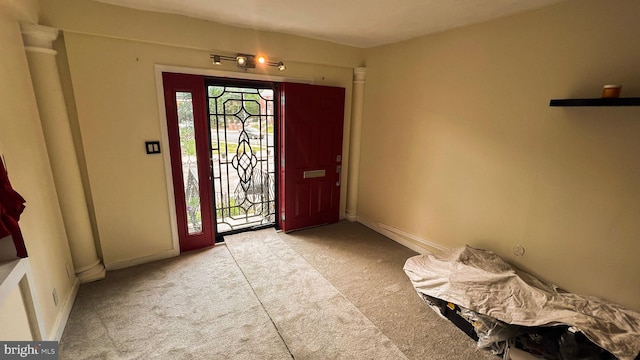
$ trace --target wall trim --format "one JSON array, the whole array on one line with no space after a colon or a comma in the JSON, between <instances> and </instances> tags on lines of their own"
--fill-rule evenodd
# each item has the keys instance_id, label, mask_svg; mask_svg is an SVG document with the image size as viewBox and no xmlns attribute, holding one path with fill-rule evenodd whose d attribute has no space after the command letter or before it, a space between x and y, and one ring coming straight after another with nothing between
<instances>
[{"instance_id":1,"label":"wall trim","mask_svg":"<svg viewBox=\"0 0 640 360\"><path fill-rule=\"evenodd\" d=\"M29 46L25 46L25 50L28 52L41 53L51 55L57 55L58 53L56 50L43 48L39 47Z\"/></svg>"},{"instance_id":2,"label":"wall trim","mask_svg":"<svg viewBox=\"0 0 640 360\"><path fill-rule=\"evenodd\" d=\"M49 340L52 341L60 341L67 324L69 317L79 290L80 282L78 278L76 278L73 284L69 295L65 301L63 306L61 310L59 311Z\"/></svg>"},{"instance_id":3,"label":"wall trim","mask_svg":"<svg viewBox=\"0 0 640 360\"><path fill-rule=\"evenodd\" d=\"M28 319L31 332L34 340L42 340L46 338L44 323L37 297L36 291L28 257L0 263L0 303L4 302L8 295L17 287L20 289Z\"/></svg>"},{"instance_id":4,"label":"wall trim","mask_svg":"<svg viewBox=\"0 0 640 360\"><path fill-rule=\"evenodd\" d=\"M105 267L108 271L121 269L155 261L169 258L179 256L180 252L179 247L167 250L157 253L151 255L133 258L106 263Z\"/></svg>"},{"instance_id":5,"label":"wall trim","mask_svg":"<svg viewBox=\"0 0 640 360\"><path fill-rule=\"evenodd\" d=\"M440 251L444 251L448 250L448 248L435 242L428 240L406 232L401 230L382 223L378 223L379 226L384 229L393 233L410 239Z\"/></svg>"},{"instance_id":6,"label":"wall trim","mask_svg":"<svg viewBox=\"0 0 640 360\"><path fill-rule=\"evenodd\" d=\"M160 139L163 159L165 174L165 178L171 230L172 244L172 250L179 252L179 239L177 225L177 218L175 202L175 195L173 187L173 182L168 132L164 95L164 89L162 76L162 72L172 68L160 65L155 65L156 86L157 94L161 137ZM110 270L109 266L106 268Z\"/></svg>"},{"instance_id":7,"label":"wall trim","mask_svg":"<svg viewBox=\"0 0 640 360\"><path fill-rule=\"evenodd\" d=\"M162 77L162 72L168 72L206 76L227 78L249 80L254 80L276 82L289 82L311 84L315 83L313 79L302 78L283 76L277 76L273 75L244 72L227 71L205 68L197 68L169 65L155 64L156 76L159 72L160 80ZM162 81L156 84L158 85L162 85ZM162 110L164 111L164 106Z\"/></svg>"},{"instance_id":8,"label":"wall trim","mask_svg":"<svg viewBox=\"0 0 640 360\"><path fill-rule=\"evenodd\" d=\"M421 254L426 254L433 253L433 249L440 251L448 250L448 248L442 245L426 239L421 238L416 235L408 233L404 231L382 223L376 222L358 215L357 222L358 222L379 233Z\"/></svg>"}]
</instances>

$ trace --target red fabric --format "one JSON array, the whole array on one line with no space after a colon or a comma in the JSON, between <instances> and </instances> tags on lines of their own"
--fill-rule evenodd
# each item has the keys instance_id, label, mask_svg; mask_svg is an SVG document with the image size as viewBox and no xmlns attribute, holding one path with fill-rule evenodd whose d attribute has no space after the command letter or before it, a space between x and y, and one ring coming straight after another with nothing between
<instances>
[{"instance_id":1,"label":"red fabric","mask_svg":"<svg viewBox=\"0 0 640 360\"><path fill-rule=\"evenodd\" d=\"M2 161L0 161L0 238L11 235L17 252L17 257L27 257L27 253L23 238L18 224L19 218L25 207L25 199L12 188Z\"/></svg>"}]
</instances>

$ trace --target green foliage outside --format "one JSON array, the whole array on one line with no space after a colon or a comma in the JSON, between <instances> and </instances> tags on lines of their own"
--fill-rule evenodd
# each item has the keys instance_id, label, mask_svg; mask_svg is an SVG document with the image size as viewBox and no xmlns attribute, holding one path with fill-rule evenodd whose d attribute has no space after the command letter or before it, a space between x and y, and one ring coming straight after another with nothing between
<instances>
[{"instance_id":1,"label":"green foliage outside","mask_svg":"<svg viewBox=\"0 0 640 360\"><path fill-rule=\"evenodd\" d=\"M237 206L236 201L234 197L230 197L228 207L223 204L222 205L218 204L215 207L219 209L216 212L216 218L221 219L225 217L234 216L244 215L245 213L241 207ZM224 210L219 208L224 207Z\"/></svg>"},{"instance_id":2,"label":"green foliage outside","mask_svg":"<svg viewBox=\"0 0 640 360\"><path fill-rule=\"evenodd\" d=\"M235 143L230 143L222 142L223 141L219 142L220 146L220 150L221 148L224 155L224 150L226 146L227 152L225 153L231 156L236 155L239 144ZM261 147L257 145L252 144L251 147L253 153L256 153L258 151L265 150L266 148L265 146ZM213 150L212 153L214 155L218 155L220 151L216 150Z\"/></svg>"},{"instance_id":3,"label":"green foliage outside","mask_svg":"<svg viewBox=\"0 0 640 360\"><path fill-rule=\"evenodd\" d=\"M200 208L200 197L197 195L187 199L187 208L188 222L194 226L197 230L201 229L202 220Z\"/></svg>"}]
</instances>

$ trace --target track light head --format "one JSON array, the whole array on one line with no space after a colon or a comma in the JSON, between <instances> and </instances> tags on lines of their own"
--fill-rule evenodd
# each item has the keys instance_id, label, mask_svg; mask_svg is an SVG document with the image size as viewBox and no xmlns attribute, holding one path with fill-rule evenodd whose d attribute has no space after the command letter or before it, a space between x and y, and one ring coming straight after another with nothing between
<instances>
[{"instance_id":1,"label":"track light head","mask_svg":"<svg viewBox=\"0 0 640 360\"><path fill-rule=\"evenodd\" d=\"M255 55L243 54L238 53L234 56L213 54L210 55L213 64L220 65L222 61L234 61L238 67L246 70L255 68L257 63L261 66L270 66L278 68L278 70L283 71L287 68L286 67L283 62L268 61L266 57L261 55L256 57Z\"/></svg>"}]
</instances>

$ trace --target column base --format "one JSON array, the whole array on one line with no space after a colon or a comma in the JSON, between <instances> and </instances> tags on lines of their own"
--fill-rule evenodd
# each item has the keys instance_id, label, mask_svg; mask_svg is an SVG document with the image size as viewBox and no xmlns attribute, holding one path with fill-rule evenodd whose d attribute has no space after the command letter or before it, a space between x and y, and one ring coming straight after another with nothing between
<instances>
[{"instance_id":1,"label":"column base","mask_svg":"<svg viewBox=\"0 0 640 360\"><path fill-rule=\"evenodd\" d=\"M106 271L104 265L99 262L87 270L81 272L75 273L80 283L87 283L95 281L104 279L106 276Z\"/></svg>"},{"instance_id":2,"label":"column base","mask_svg":"<svg viewBox=\"0 0 640 360\"><path fill-rule=\"evenodd\" d=\"M357 220L357 215L356 211L348 210L346 210L345 218L350 222L356 222Z\"/></svg>"}]
</instances>

